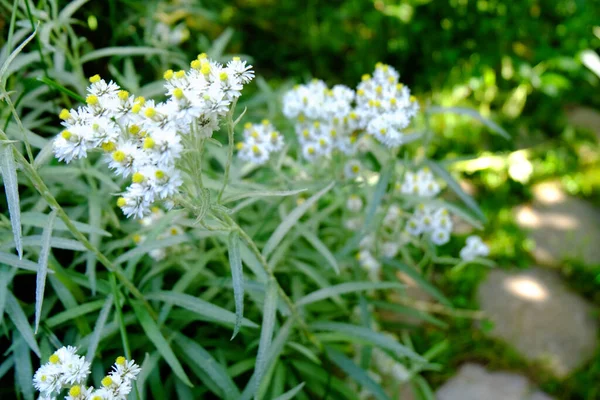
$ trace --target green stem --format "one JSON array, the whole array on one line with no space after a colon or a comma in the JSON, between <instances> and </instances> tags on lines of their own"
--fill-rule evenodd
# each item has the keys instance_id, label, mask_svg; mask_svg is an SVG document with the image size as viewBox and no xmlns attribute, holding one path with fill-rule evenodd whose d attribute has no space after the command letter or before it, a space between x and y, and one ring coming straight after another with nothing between
<instances>
[{"instance_id":1,"label":"green stem","mask_svg":"<svg viewBox=\"0 0 600 400\"><path fill-rule=\"evenodd\" d=\"M117 317L119 324L120 331L123 344L123 348L125 353L125 357L129 360L131 360L131 353L127 336L126 328L123 316L122 309L122 304L120 300L120 293L118 289L116 280L114 274L110 274L110 281L113 293L114 300Z\"/></svg>"}]
</instances>

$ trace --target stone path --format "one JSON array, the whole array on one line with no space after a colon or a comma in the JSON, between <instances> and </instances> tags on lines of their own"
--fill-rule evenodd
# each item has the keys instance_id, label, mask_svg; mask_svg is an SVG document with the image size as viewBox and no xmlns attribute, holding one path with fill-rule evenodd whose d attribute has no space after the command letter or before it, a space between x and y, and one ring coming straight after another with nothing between
<instances>
[{"instance_id":1,"label":"stone path","mask_svg":"<svg viewBox=\"0 0 600 400\"><path fill-rule=\"evenodd\" d=\"M565 259L576 259L592 265L600 264L600 211L587 202L567 195L555 183L545 183L537 185L533 188L535 199L531 205L516 207L515 212L515 217L518 224L523 228L529 230L530 236L536 243L534 254L537 261L542 264L557 265Z\"/></svg>"},{"instance_id":2,"label":"stone path","mask_svg":"<svg viewBox=\"0 0 600 400\"><path fill-rule=\"evenodd\" d=\"M527 360L540 362L561 378L590 359L595 349L598 332L598 323L593 314L593 308L584 299L568 290L560 279L554 272L537 268L533 268L523 272L508 272L501 270L491 270L487 277L479 286L477 296L481 308L495 324L489 335L500 339L516 349Z\"/></svg>"},{"instance_id":3,"label":"stone path","mask_svg":"<svg viewBox=\"0 0 600 400\"><path fill-rule=\"evenodd\" d=\"M456 376L451 379L438 389L436 396L437 400L553 400L542 392L536 390L525 377L513 373L503 372L489 372L482 366L475 364L465 364L461 368Z\"/></svg>"}]
</instances>

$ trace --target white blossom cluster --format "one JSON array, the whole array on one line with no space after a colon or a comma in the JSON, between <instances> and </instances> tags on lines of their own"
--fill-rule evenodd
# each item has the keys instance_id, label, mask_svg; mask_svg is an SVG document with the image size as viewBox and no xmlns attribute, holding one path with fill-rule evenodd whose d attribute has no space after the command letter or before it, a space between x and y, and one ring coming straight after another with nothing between
<instances>
[{"instance_id":1,"label":"white blossom cluster","mask_svg":"<svg viewBox=\"0 0 600 400\"><path fill-rule=\"evenodd\" d=\"M412 216L407 222L405 229L409 234L416 236L423 234L428 235L432 243L436 245L444 245L450 240L450 236L453 228L453 223L449 212L446 208L433 206L424 204L420 204L414 211Z\"/></svg>"},{"instance_id":2,"label":"white blossom cluster","mask_svg":"<svg viewBox=\"0 0 600 400\"><path fill-rule=\"evenodd\" d=\"M367 272L368 276L371 281L376 282L380 280L381 264L373 254L373 250L375 247L375 238L374 233L366 236L360 241L359 246L359 251L356 256L356 260L357 259L361 268Z\"/></svg>"},{"instance_id":3,"label":"white blossom cluster","mask_svg":"<svg viewBox=\"0 0 600 400\"><path fill-rule=\"evenodd\" d=\"M269 120L264 119L260 124L245 123L243 133L244 141L237 144L238 154L239 158L245 161L260 165L266 163L272 153L279 151L284 147L284 141L283 137L274 127Z\"/></svg>"},{"instance_id":4,"label":"white blossom cluster","mask_svg":"<svg viewBox=\"0 0 600 400\"><path fill-rule=\"evenodd\" d=\"M90 370L90 363L83 357L76 354L76 348L71 346L59 348L50 358L48 362L40 367L33 376L33 387L40 392L40 400L56 400L62 391L68 389L67 400L125 400L132 389L132 384L142 369L132 360L127 360L123 357L118 357L111 371L102 381L102 387L97 389L85 386Z\"/></svg>"},{"instance_id":5,"label":"white blossom cluster","mask_svg":"<svg viewBox=\"0 0 600 400\"><path fill-rule=\"evenodd\" d=\"M368 75L363 75L361 83L357 86L356 95L356 107L355 111L358 116L361 128L374 137L381 143L390 148L396 148L404 143L404 131L409 125L412 119L420 109L415 97L410 95L410 89L399 82L399 74L392 66L378 63L372 76Z\"/></svg>"},{"instance_id":6,"label":"white blossom cluster","mask_svg":"<svg viewBox=\"0 0 600 400\"><path fill-rule=\"evenodd\" d=\"M472 235L467 238L465 247L460 250L460 258L465 261L471 261L478 257L485 257L489 255L489 250L488 246L484 243L480 237L475 235Z\"/></svg>"},{"instance_id":7,"label":"white blossom cluster","mask_svg":"<svg viewBox=\"0 0 600 400\"><path fill-rule=\"evenodd\" d=\"M295 121L295 131L302 148L302 153L305 159L312 161L320 157L329 157L335 149L349 155L354 153L353 139L350 134L357 129L359 123L357 114L353 111L352 106L356 93L345 85L337 85L330 89L322 80L315 80L305 85L298 85L284 95L283 102L283 112L285 116Z\"/></svg>"},{"instance_id":8,"label":"white blossom cluster","mask_svg":"<svg viewBox=\"0 0 600 400\"><path fill-rule=\"evenodd\" d=\"M162 218L165 214L163 210L156 206L151 208L150 214L139 220L140 224L144 227L148 227L155 226ZM179 224L174 223L162 233L157 236L158 240L164 239L170 236L175 236L183 234L184 230ZM166 258L169 247L152 248L147 254L155 261L160 261ZM146 240L146 236L142 234L135 234L132 239L136 245L142 245Z\"/></svg>"},{"instance_id":9,"label":"white blossom cluster","mask_svg":"<svg viewBox=\"0 0 600 400\"><path fill-rule=\"evenodd\" d=\"M395 148L404 143L404 132L419 109L418 103L408 88L399 82L399 74L393 67L378 62L372 77L366 73L355 91L343 85L337 85L330 89L322 80L315 80L305 85L298 85L283 96L283 113L288 118L294 120L296 133L301 145L304 158L311 161L323 156L329 156L335 148L346 154L353 154L356 149L355 142L357 132L364 131L389 148Z\"/></svg>"},{"instance_id":10,"label":"white blossom cluster","mask_svg":"<svg viewBox=\"0 0 600 400\"><path fill-rule=\"evenodd\" d=\"M97 75L91 77L85 107L63 111L59 114L65 128L54 141L54 153L59 160L67 162L87 156L88 151L97 149L105 152L105 160L116 175L131 179L131 183L117 202L127 217L141 218L149 213L152 204L156 201L167 201L177 193L182 181L181 174L176 165L184 149L182 141L190 136L209 137L219 128L219 122L228 112L239 96L244 85L253 79L255 73L245 62L236 57L225 66L207 58L205 54L200 54L197 59L192 61L190 71L165 71L167 101L158 103L131 95L112 81L107 83Z\"/></svg>"},{"instance_id":11,"label":"white blossom cluster","mask_svg":"<svg viewBox=\"0 0 600 400\"><path fill-rule=\"evenodd\" d=\"M417 195L417 196L430 198L436 196L441 191L439 184L435 181L433 173L429 169L425 167L416 172L407 171L404 176L404 180L400 187L401 194L412 195Z\"/></svg>"}]
</instances>

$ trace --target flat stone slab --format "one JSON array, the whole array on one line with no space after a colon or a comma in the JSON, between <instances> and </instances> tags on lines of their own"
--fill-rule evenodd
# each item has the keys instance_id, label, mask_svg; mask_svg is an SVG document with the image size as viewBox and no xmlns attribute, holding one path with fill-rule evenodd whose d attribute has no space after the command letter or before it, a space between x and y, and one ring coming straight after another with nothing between
<instances>
[{"instance_id":1,"label":"flat stone slab","mask_svg":"<svg viewBox=\"0 0 600 400\"><path fill-rule=\"evenodd\" d=\"M539 263L554 265L558 264L565 259L581 260L587 264L595 265L600 264L600 211L587 202L567 195L555 183L545 183L537 185L533 188L535 198L532 204L520 206L515 209L515 220L523 228L528 230L530 238L535 241L534 256Z\"/></svg>"},{"instance_id":2,"label":"flat stone slab","mask_svg":"<svg viewBox=\"0 0 600 400\"><path fill-rule=\"evenodd\" d=\"M593 315L593 307L582 298L568 290L562 281L554 272L538 268L533 268L527 271L515 272L508 272L500 270L491 270L478 288L477 295L481 309L494 322L490 335L506 342L517 350L525 359L540 362L559 377L564 377L591 358L595 349L598 332L598 324Z\"/></svg>"},{"instance_id":3,"label":"flat stone slab","mask_svg":"<svg viewBox=\"0 0 600 400\"><path fill-rule=\"evenodd\" d=\"M517 374L506 372L489 372L483 366L468 363L462 366L456 376L452 378L439 388L436 394L437 400L552 400L549 396L542 392L536 390L531 384L526 377Z\"/></svg>"}]
</instances>

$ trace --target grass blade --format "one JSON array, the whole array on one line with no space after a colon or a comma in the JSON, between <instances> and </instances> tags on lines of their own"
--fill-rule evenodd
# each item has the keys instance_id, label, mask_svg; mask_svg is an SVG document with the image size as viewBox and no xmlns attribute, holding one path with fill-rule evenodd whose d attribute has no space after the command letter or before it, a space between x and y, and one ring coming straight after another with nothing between
<instances>
[{"instance_id":1,"label":"grass blade","mask_svg":"<svg viewBox=\"0 0 600 400\"><path fill-rule=\"evenodd\" d=\"M509 133L499 125L489 119L483 117L480 113L475 110L470 108L458 107L448 107L430 106L426 111L427 113L436 114L442 114L446 113L462 115L466 115L471 117L479 121L494 132L498 134L507 140L511 140L511 137Z\"/></svg>"},{"instance_id":2,"label":"grass blade","mask_svg":"<svg viewBox=\"0 0 600 400\"><path fill-rule=\"evenodd\" d=\"M274 399L275 400L289 400L293 399L295 395L299 393L303 388L305 386L305 382L303 382L298 385L292 389Z\"/></svg>"},{"instance_id":3,"label":"grass blade","mask_svg":"<svg viewBox=\"0 0 600 400\"><path fill-rule=\"evenodd\" d=\"M407 357L416 360L426 362L425 359L407 347L399 343L394 339L384 334L372 330L366 327L343 323L337 322L316 322L311 325L311 328L317 330L334 332L347 336L349 341L353 341L357 339L361 339L372 344L388 350L400 357Z\"/></svg>"},{"instance_id":4,"label":"grass blade","mask_svg":"<svg viewBox=\"0 0 600 400\"><path fill-rule=\"evenodd\" d=\"M485 216L473 198L463 190L458 182L442 167L437 163L431 160L427 160L426 162L433 172L445 181L448 185L457 195L478 217L482 222L486 223L486 218Z\"/></svg>"},{"instance_id":5,"label":"grass blade","mask_svg":"<svg viewBox=\"0 0 600 400\"><path fill-rule=\"evenodd\" d=\"M142 327L148 338L154 345L158 351L165 360L177 377L187 385L193 388L193 386L182 367L166 339L165 339L156 323L148 313L148 311L141 305L137 303L132 303L132 306L137 317Z\"/></svg>"},{"instance_id":6,"label":"grass blade","mask_svg":"<svg viewBox=\"0 0 600 400\"><path fill-rule=\"evenodd\" d=\"M9 144L4 144L0 143L0 173L3 179L6 196L11 224L15 245L20 259L22 259L23 251L21 240L22 233L21 226L20 204L19 200L18 183L16 171L16 167L13 150L13 146Z\"/></svg>"},{"instance_id":7,"label":"grass blade","mask_svg":"<svg viewBox=\"0 0 600 400\"><path fill-rule=\"evenodd\" d=\"M275 326L277 303L277 284L272 278L267 281L265 292L265 297L263 309L263 318L257 356L254 374L256 378L253 390L258 391L267 365L267 354L271 346L271 343Z\"/></svg>"},{"instance_id":8,"label":"grass blade","mask_svg":"<svg viewBox=\"0 0 600 400\"><path fill-rule=\"evenodd\" d=\"M42 233L41 248L38 261L38 269L36 279L36 289L35 312L35 333L37 333L41 316L42 307L47 274L48 270L48 259L51 248L51 241L53 225L56 217L56 211L52 211L49 216L47 224Z\"/></svg>"},{"instance_id":9,"label":"grass blade","mask_svg":"<svg viewBox=\"0 0 600 400\"><path fill-rule=\"evenodd\" d=\"M14 267L35 272L37 272L38 266L37 264L29 260L25 259L21 259L17 256L9 253L0 252L0 262Z\"/></svg>"},{"instance_id":10,"label":"grass blade","mask_svg":"<svg viewBox=\"0 0 600 400\"><path fill-rule=\"evenodd\" d=\"M227 197L223 200L223 204L247 198L262 197L282 197L295 195L300 193L306 191L306 189L296 189L298 190L276 191L258 191L241 193L237 194L233 194Z\"/></svg>"},{"instance_id":11,"label":"grass blade","mask_svg":"<svg viewBox=\"0 0 600 400\"><path fill-rule=\"evenodd\" d=\"M263 254L266 259L289 231L298 221L304 214L310 208L326 193L333 188L335 182L331 182L331 183L297 207L289 214L287 216L276 229L270 237L263 250Z\"/></svg>"},{"instance_id":12,"label":"grass blade","mask_svg":"<svg viewBox=\"0 0 600 400\"><path fill-rule=\"evenodd\" d=\"M349 282L324 288L313 292L303 297L296 302L297 307L313 303L325 299L334 297L341 294L371 290L382 289L401 289L405 286L396 282Z\"/></svg>"},{"instance_id":13,"label":"grass blade","mask_svg":"<svg viewBox=\"0 0 600 400\"><path fill-rule=\"evenodd\" d=\"M107 320L111 309L113 304L113 299L111 295L108 295L104 304L99 314L93 331L90 337L86 358L88 362L92 363L102 335Z\"/></svg>"},{"instance_id":14,"label":"grass blade","mask_svg":"<svg viewBox=\"0 0 600 400\"><path fill-rule=\"evenodd\" d=\"M13 335L14 353L15 365L15 377L16 383L19 388L24 400L34 400L34 394L33 387L31 383L31 378L33 373L29 348L25 340L15 332Z\"/></svg>"},{"instance_id":15,"label":"grass blade","mask_svg":"<svg viewBox=\"0 0 600 400\"><path fill-rule=\"evenodd\" d=\"M6 84L5 78L4 76L9 66L12 62L28 43L34 38L37 33L37 26L35 31L21 43L8 57L0 68L0 86L4 88Z\"/></svg>"},{"instance_id":16,"label":"grass blade","mask_svg":"<svg viewBox=\"0 0 600 400\"><path fill-rule=\"evenodd\" d=\"M367 389L374 398L378 400L390 400L380 385L371 378L366 371L358 366L350 359L341 353L332 349L328 348L327 353L330 359L351 378L363 387Z\"/></svg>"},{"instance_id":17,"label":"grass blade","mask_svg":"<svg viewBox=\"0 0 600 400\"><path fill-rule=\"evenodd\" d=\"M232 339L238 334L243 320L244 298L243 268L241 259L239 242L240 242L238 231L232 231L229 237L228 248L229 260L231 269L234 294L236 319Z\"/></svg>"},{"instance_id":18,"label":"grass blade","mask_svg":"<svg viewBox=\"0 0 600 400\"><path fill-rule=\"evenodd\" d=\"M190 295L168 291L160 291L145 295L148 300L157 300L176 305L191 311L204 318L211 320L228 324L236 324L236 315L230 311L198 298ZM241 322L241 326L253 328L258 328L258 325L247 319L243 318Z\"/></svg>"},{"instance_id":19,"label":"grass blade","mask_svg":"<svg viewBox=\"0 0 600 400\"><path fill-rule=\"evenodd\" d=\"M169 55L168 51L162 49L150 47L122 46L124 47L109 47L89 52L80 58L81 65L93 60L106 57L119 56L127 57L132 56L147 56L160 54L163 55Z\"/></svg>"},{"instance_id":20,"label":"grass blade","mask_svg":"<svg viewBox=\"0 0 600 400\"><path fill-rule=\"evenodd\" d=\"M239 390L229 375L226 368L211 356L211 354L195 341L181 334L176 334L174 341L184 354L190 363L194 363L197 367L206 373L222 391L224 399L238 399L240 394Z\"/></svg>"},{"instance_id":21,"label":"grass blade","mask_svg":"<svg viewBox=\"0 0 600 400\"><path fill-rule=\"evenodd\" d=\"M59 84L53 80L49 78L45 77L39 77L38 80L42 82L51 88L52 88L67 95L73 99L80 103L85 103L85 99L83 97Z\"/></svg>"},{"instance_id":22,"label":"grass blade","mask_svg":"<svg viewBox=\"0 0 600 400\"><path fill-rule=\"evenodd\" d=\"M19 304L18 301L11 292L7 292L7 313L23 339L34 353L39 357L41 357L41 352L35 339L33 331L22 308Z\"/></svg>"},{"instance_id":23,"label":"grass blade","mask_svg":"<svg viewBox=\"0 0 600 400\"><path fill-rule=\"evenodd\" d=\"M453 308L452 304L437 288L424 279L418 271L412 267L398 261L391 259L384 260L384 264L388 265L409 276L413 280L425 291L430 295L446 306Z\"/></svg>"},{"instance_id":24,"label":"grass blade","mask_svg":"<svg viewBox=\"0 0 600 400\"><path fill-rule=\"evenodd\" d=\"M24 212L21 216L21 223L25 226L43 227L46 226L48 215L38 212L29 211L31 212ZM71 221L74 227L83 233L96 233L102 236L111 237L112 235L108 232L102 229L97 228L88 224L75 221ZM70 230L62 220L57 220L54 225L54 230Z\"/></svg>"},{"instance_id":25,"label":"grass blade","mask_svg":"<svg viewBox=\"0 0 600 400\"><path fill-rule=\"evenodd\" d=\"M336 273L338 276L340 272L339 267L337 261L335 257L327 247L315 234L311 232L298 223L296 227L302 236L321 254Z\"/></svg>"}]
</instances>

